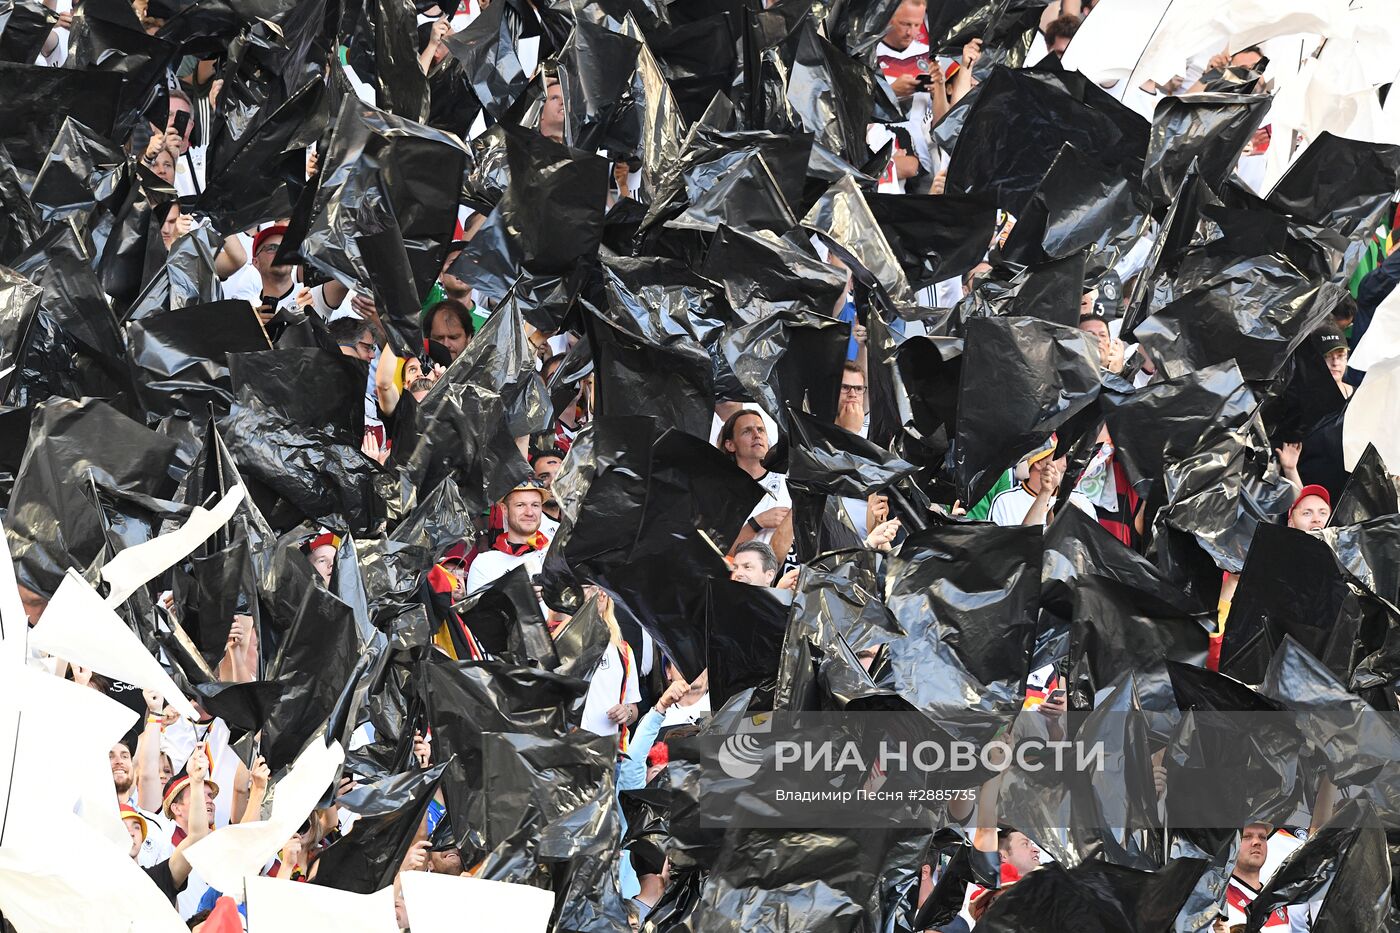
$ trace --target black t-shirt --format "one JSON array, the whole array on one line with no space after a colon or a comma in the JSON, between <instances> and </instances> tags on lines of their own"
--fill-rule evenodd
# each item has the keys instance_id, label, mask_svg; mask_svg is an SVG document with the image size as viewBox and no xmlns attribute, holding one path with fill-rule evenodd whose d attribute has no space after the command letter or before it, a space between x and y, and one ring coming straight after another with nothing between
<instances>
[{"instance_id":1,"label":"black t-shirt","mask_svg":"<svg viewBox=\"0 0 1400 933\"><path fill-rule=\"evenodd\" d=\"M185 887L184 883L177 886L170 869L170 863L168 859L153 866L144 868L147 874L160 890L170 901L172 905L176 905L178 895Z\"/></svg>"}]
</instances>

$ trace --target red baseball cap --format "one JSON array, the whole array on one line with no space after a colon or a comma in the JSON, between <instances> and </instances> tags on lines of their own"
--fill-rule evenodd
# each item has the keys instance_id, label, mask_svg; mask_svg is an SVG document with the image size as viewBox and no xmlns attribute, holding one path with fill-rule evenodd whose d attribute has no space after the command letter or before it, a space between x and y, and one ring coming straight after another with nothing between
<instances>
[{"instance_id":1,"label":"red baseball cap","mask_svg":"<svg viewBox=\"0 0 1400 933\"><path fill-rule=\"evenodd\" d=\"M1330 495L1328 491L1324 486L1316 484L1311 484L1303 487L1290 510L1291 512L1306 496L1316 496L1320 498L1331 508Z\"/></svg>"},{"instance_id":2,"label":"red baseball cap","mask_svg":"<svg viewBox=\"0 0 1400 933\"><path fill-rule=\"evenodd\" d=\"M287 224L274 224L258 231L253 238L253 253L255 256L267 238L274 235L279 236L285 235L288 228Z\"/></svg>"}]
</instances>

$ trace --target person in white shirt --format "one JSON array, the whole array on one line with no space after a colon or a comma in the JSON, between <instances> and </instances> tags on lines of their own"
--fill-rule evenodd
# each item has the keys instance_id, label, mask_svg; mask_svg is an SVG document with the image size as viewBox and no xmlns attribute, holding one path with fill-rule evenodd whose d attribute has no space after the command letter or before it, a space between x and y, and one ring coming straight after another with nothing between
<instances>
[{"instance_id":1,"label":"person in white shirt","mask_svg":"<svg viewBox=\"0 0 1400 933\"><path fill-rule=\"evenodd\" d=\"M768 472L762 462L770 447L765 423L756 411L741 410L728 417L721 429L717 445L738 467L746 472L765 489L765 495L754 508L736 538L735 548L750 540L758 540L770 546L775 555L787 555L792 545L791 498L786 488L785 475Z\"/></svg>"},{"instance_id":2,"label":"person in white shirt","mask_svg":"<svg viewBox=\"0 0 1400 933\"><path fill-rule=\"evenodd\" d=\"M619 727L623 727L622 736L626 736L625 728L639 719L640 693L636 660L632 650L621 634L610 597L600 591L596 596L598 613L608 626L610 633L610 642L589 679L589 688L584 700L581 728L599 735L619 735Z\"/></svg>"},{"instance_id":3,"label":"person in white shirt","mask_svg":"<svg viewBox=\"0 0 1400 933\"><path fill-rule=\"evenodd\" d=\"M1057 438L1053 435L1047 442L1026 456L1017 469L1019 484L997 495L991 505L988 519L1001 526L1048 524L1052 516L1053 506L1066 465L1065 458L1056 460L1053 456ZM1097 515L1091 502L1081 493L1076 490L1071 493L1069 502L1097 520Z\"/></svg>"},{"instance_id":4,"label":"person in white shirt","mask_svg":"<svg viewBox=\"0 0 1400 933\"><path fill-rule=\"evenodd\" d=\"M885 34L876 49L876 59L882 73L900 102L908 104L908 120L888 127L877 125L871 127L866 142L874 149L880 149L892 136L895 141L892 182L899 191L924 193L928 186L927 179L906 188L907 181L932 174L935 167L930 145L930 127L947 109L947 99L942 80L942 74L927 45L916 40L926 18L926 0L904 0L894 12Z\"/></svg>"},{"instance_id":5,"label":"person in white shirt","mask_svg":"<svg viewBox=\"0 0 1400 933\"><path fill-rule=\"evenodd\" d=\"M532 577L540 572L549 541L540 530L545 491L542 485L532 478L515 487L502 501L505 529L497 538L490 549L478 555L473 561L467 574L466 589L469 594L478 591L523 563Z\"/></svg>"}]
</instances>

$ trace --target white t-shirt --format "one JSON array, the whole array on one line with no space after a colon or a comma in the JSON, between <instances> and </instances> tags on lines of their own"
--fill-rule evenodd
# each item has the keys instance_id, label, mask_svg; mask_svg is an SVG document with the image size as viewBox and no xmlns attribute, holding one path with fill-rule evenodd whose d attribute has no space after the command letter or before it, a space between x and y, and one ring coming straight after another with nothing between
<instances>
[{"instance_id":1,"label":"white t-shirt","mask_svg":"<svg viewBox=\"0 0 1400 933\"><path fill-rule=\"evenodd\" d=\"M617 735L618 725L607 717L607 710L621 702L636 703L640 701L637 668L630 646L624 645L622 649L629 657L629 662L626 666L626 680L624 693L624 665L621 653L617 648L611 647L605 651L597 667L589 680L589 689L585 697L581 728L599 735Z\"/></svg>"},{"instance_id":2,"label":"white t-shirt","mask_svg":"<svg viewBox=\"0 0 1400 933\"><path fill-rule=\"evenodd\" d=\"M134 790L125 802L146 819L148 826L148 831L135 861L142 867L152 867L169 858L175 849L170 843L172 827L168 826L163 816L141 808L136 803Z\"/></svg>"},{"instance_id":3,"label":"white t-shirt","mask_svg":"<svg viewBox=\"0 0 1400 933\"><path fill-rule=\"evenodd\" d=\"M531 551L518 557L499 550L489 550L478 555L473 561L469 569L465 587L469 594L477 591L503 576L517 566L526 565L528 574L532 576L541 573L545 551Z\"/></svg>"},{"instance_id":4,"label":"white t-shirt","mask_svg":"<svg viewBox=\"0 0 1400 933\"><path fill-rule=\"evenodd\" d=\"M1035 496L1022 483L999 494L993 500L989 514L989 520L1001 526L1017 526L1023 523L1035 500ZM1097 519L1097 514L1091 502L1081 493L1076 490L1070 496L1070 503L1079 508L1091 517ZM1050 517L1048 509L1046 525Z\"/></svg>"},{"instance_id":5,"label":"white t-shirt","mask_svg":"<svg viewBox=\"0 0 1400 933\"><path fill-rule=\"evenodd\" d=\"M751 512L749 517L755 517L766 510L777 507L791 508L792 501L787 489L785 475L769 472L756 481L765 489L765 494ZM776 529L772 528L766 528L754 534L754 539L771 545ZM780 560L786 555L778 555Z\"/></svg>"},{"instance_id":6,"label":"white t-shirt","mask_svg":"<svg viewBox=\"0 0 1400 933\"><path fill-rule=\"evenodd\" d=\"M176 159L176 171L174 187L178 195L182 197L194 196L202 193L205 185L206 146L192 146Z\"/></svg>"}]
</instances>

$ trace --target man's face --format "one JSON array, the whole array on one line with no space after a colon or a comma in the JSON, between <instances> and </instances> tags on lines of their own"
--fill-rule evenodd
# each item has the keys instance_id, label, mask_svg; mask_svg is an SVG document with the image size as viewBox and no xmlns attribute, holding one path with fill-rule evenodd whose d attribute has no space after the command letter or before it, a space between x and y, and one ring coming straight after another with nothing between
<instances>
[{"instance_id":1,"label":"man's face","mask_svg":"<svg viewBox=\"0 0 1400 933\"><path fill-rule=\"evenodd\" d=\"M741 417L735 424L733 439L725 442L726 450L735 454L738 460L759 461L766 455L769 446L767 432L761 417L756 414L750 414Z\"/></svg>"},{"instance_id":2,"label":"man's face","mask_svg":"<svg viewBox=\"0 0 1400 933\"><path fill-rule=\"evenodd\" d=\"M430 338L446 347L450 354L451 359L455 361L468 344L469 336L456 316L444 309L435 314L430 329Z\"/></svg>"},{"instance_id":3,"label":"man's face","mask_svg":"<svg viewBox=\"0 0 1400 933\"><path fill-rule=\"evenodd\" d=\"M270 235L262 241L252 259L253 266L262 274L269 274L280 277L286 275L292 267L285 265L273 265L273 261L279 249L283 239L282 235Z\"/></svg>"},{"instance_id":4,"label":"man's face","mask_svg":"<svg viewBox=\"0 0 1400 933\"><path fill-rule=\"evenodd\" d=\"M1329 372L1338 383L1342 382L1347 366L1349 358L1349 350L1345 346L1331 351L1325 357Z\"/></svg>"},{"instance_id":5,"label":"man's face","mask_svg":"<svg viewBox=\"0 0 1400 933\"><path fill-rule=\"evenodd\" d=\"M926 10L926 5L906 2L900 5L893 16L884 36L884 43L894 50L903 51L915 40L923 24Z\"/></svg>"},{"instance_id":6,"label":"man's face","mask_svg":"<svg viewBox=\"0 0 1400 933\"><path fill-rule=\"evenodd\" d=\"M1267 826L1260 824L1251 824L1243 830L1240 850L1237 861L1237 867L1251 872L1260 870L1267 860L1269 831Z\"/></svg>"},{"instance_id":7,"label":"man's face","mask_svg":"<svg viewBox=\"0 0 1400 933\"><path fill-rule=\"evenodd\" d=\"M162 223L161 230L162 242L168 251L176 238L178 221L181 214L178 204L171 204Z\"/></svg>"},{"instance_id":8,"label":"man's face","mask_svg":"<svg viewBox=\"0 0 1400 933\"><path fill-rule=\"evenodd\" d=\"M453 848L443 851L430 851L429 856L429 861L433 874L460 875L464 869L459 849Z\"/></svg>"},{"instance_id":9,"label":"man's face","mask_svg":"<svg viewBox=\"0 0 1400 933\"><path fill-rule=\"evenodd\" d=\"M119 797L124 798L131 790L134 774L131 753L125 744L118 743L109 750L109 763L116 792Z\"/></svg>"},{"instance_id":10,"label":"man's face","mask_svg":"<svg viewBox=\"0 0 1400 933\"><path fill-rule=\"evenodd\" d=\"M129 852L129 858L136 859L140 849L144 841L144 839L140 825L135 819L124 819L123 821L127 828L131 839L131 846Z\"/></svg>"},{"instance_id":11,"label":"man's face","mask_svg":"<svg viewBox=\"0 0 1400 933\"><path fill-rule=\"evenodd\" d=\"M1308 495L1299 500L1289 512L1289 527L1307 531L1316 531L1325 528L1330 516L1330 506L1321 497L1314 495Z\"/></svg>"},{"instance_id":12,"label":"man's face","mask_svg":"<svg viewBox=\"0 0 1400 933\"><path fill-rule=\"evenodd\" d=\"M1262 60L1262 56L1258 53L1253 51L1243 51L1237 53L1230 58L1230 67L1247 68L1252 70L1256 68Z\"/></svg>"},{"instance_id":13,"label":"man's face","mask_svg":"<svg viewBox=\"0 0 1400 933\"><path fill-rule=\"evenodd\" d=\"M1040 852L1033 842L1026 836L1020 832L1012 831L1009 836L1009 850L1008 859L1018 872L1023 876L1038 867Z\"/></svg>"},{"instance_id":14,"label":"man's face","mask_svg":"<svg viewBox=\"0 0 1400 933\"><path fill-rule=\"evenodd\" d=\"M840 401L843 405L850 402L863 403L866 387L865 377L860 372L842 371L841 381Z\"/></svg>"},{"instance_id":15,"label":"man's face","mask_svg":"<svg viewBox=\"0 0 1400 933\"><path fill-rule=\"evenodd\" d=\"M328 586L331 579L337 549L332 545L326 544L315 548L310 555L310 561L314 570L319 574L324 584Z\"/></svg>"},{"instance_id":16,"label":"man's face","mask_svg":"<svg viewBox=\"0 0 1400 933\"><path fill-rule=\"evenodd\" d=\"M531 490L522 490L511 493L505 503L506 520L508 528L520 535L527 536L534 534L540 528L543 498L539 492Z\"/></svg>"},{"instance_id":17,"label":"man's face","mask_svg":"<svg viewBox=\"0 0 1400 933\"><path fill-rule=\"evenodd\" d=\"M1102 344L1110 338L1110 333L1107 325L1102 319L1096 318L1080 321L1079 330L1092 334Z\"/></svg>"},{"instance_id":18,"label":"man's face","mask_svg":"<svg viewBox=\"0 0 1400 933\"><path fill-rule=\"evenodd\" d=\"M535 460L534 467L537 477L547 486L552 487L552 483L559 470L562 463L561 459L552 455L542 455Z\"/></svg>"},{"instance_id":19,"label":"man's face","mask_svg":"<svg viewBox=\"0 0 1400 933\"><path fill-rule=\"evenodd\" d=\"M29 589L22 585L17 587L28 623L32 626L37 623L48 605L49 600L40 594Z\"/></svg>"},{"instance_id":20,"label":"man's face","mask_svg":"<svg viewBox=\"0 0 1400 933\"><path fill-rule=\"evenodd\" d=\"M758 586L767 586L770 581L770 575L764 568L759 555L751 551L738 553L734 559L734 566L731 572L731 580Z\"/></svg>"},{"instance_id":21,"label":"man's face","mask_svg":"<svg viewBox=\"0 0 1400 933\"><path fill-rule=\"evenodd\" d=\"M173 767L168 755L162 753L159 758L160 764L160 782L162 787L166 786L173 776Z\"/></svg>"},{"instance_id":22,"label":"man's face","mask_svg":"<svg viewBox=\"0 0 1400 933\"><path fill-rule=\"evenodd\" d=\"M1067 457L1059 461L1054 461L1052 457L1046 456L1029 465L1029 478L1028 483L1033 490L1039 490L1043 474L1046 466L1053 462L1057 462L1063 468L1067 462Z\"/></svg>"},{"instance_id":23,"label":"man's face","mask_svg":"<svg viewBox=\"0 0 1400 933\"><path fill-rule=\"evenodd\" d=\"M171 803L171 813L177 825L188 832L189 828L188 819L190 791L188 786L179 792L176 800ZM208 824L212 829L214 825L215 804L208 785L205 785L205 807Z\"/></svg>"},{"instance_id":24,"label":"man's face","mask_svg":"<svg viewBox=\"0 0 1400 933\"><path fill-rule=\"evenodd\" d=\"M541 134L552 139L559 139L563 137L564 123L564 113L562 87L557 81L548 83L546 96L541 111L539 129Z\"/></svg>"}]
</instances>

